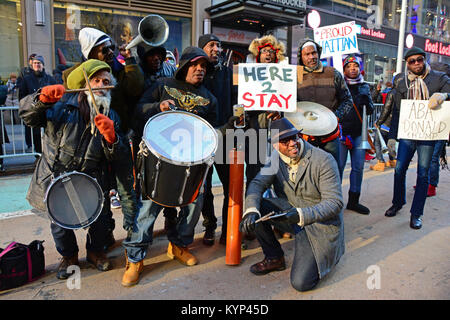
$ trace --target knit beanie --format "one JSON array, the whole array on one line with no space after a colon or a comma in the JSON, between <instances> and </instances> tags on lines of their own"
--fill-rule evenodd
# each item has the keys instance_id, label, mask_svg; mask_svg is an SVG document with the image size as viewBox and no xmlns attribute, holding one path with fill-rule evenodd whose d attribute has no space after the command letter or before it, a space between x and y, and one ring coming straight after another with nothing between
<instances>
[{"instance_id":1,"label":"knit beanie","mask_svg":"<svg viewBox=\"0 0 450 320\"><path fill-rule=\"evenodd\" d=\"M83 72L83 68L84 68L89 79L97 72L101 70L106 70L111 73L111 67L105 62L95 59L89 59L73 70L69 75L67 79L67 85L69 89L79 89L84 88L86 84Z\"/></svg>"},{"instance_id":2,"label":"knit beanie","mask_svg":"<svg viewBox=\"0 0 450 320\"><path fill-rule=\"evenodd\" d=\"M359 66L357 67L361 67L360 64L360 63L357 57L353 55L351 55L347 56L344 60L343 65L344 70L346 66L349 63L355 63Z\"/></svg>"},{"instance_id":3,"label":"knit beanie","mask_svg":"<svg viewBox=\"0 0 450 320\"><path fill-rule=\"evenodd\" d=\"M81 46L81 50L83 55L85 59L89 59L89 54L94 47L98 46L107 41L111 41L111 38L105 33L99 30L87 27L80 30L79 35L79 42Z\"/></svg>"},{"instance_id":4,"label":"knit beanie","mask_svg":"<svg viewBox=\"0 0 450 320\"><path fill-rule=\"evenodd\" d=\"M421 55L426 56L426 53L421 49L417 47L412 47L405 53L404 58L405 60L409 58L408 57L415 55Z\"/></svg>"},{"instance_id":5,"label":"knit beanie","mask_svg":"<svg viewBox=\"0 0 450 320\"><path fill-rule=\"evenodd\" d=\"M211 41L216 41L220 42L219 38L213 34L206 34L199 37L198 42L198 47L202 49L206 46L206 44L210 42Z\"/></svg>"},{"instance_id":6,"label":"knit beanie","mask_svg":"<svg viewBox=\"0 0 450 320\"><path fill-rule=\"evenodd\" d=\"M41 55L37 55L33 57L32 60L33 61L37 60L40 61L44 66L44 59Z\"/></svg>"}]
</instances>

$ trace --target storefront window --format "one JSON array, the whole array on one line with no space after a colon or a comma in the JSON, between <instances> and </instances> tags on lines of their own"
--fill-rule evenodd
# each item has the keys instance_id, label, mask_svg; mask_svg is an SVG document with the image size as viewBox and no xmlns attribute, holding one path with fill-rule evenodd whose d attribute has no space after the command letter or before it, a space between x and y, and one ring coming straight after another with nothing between
<instances>
[{"instance_id":1,"label":"storefront window","mask_svg":"<svg viewBox=\"0 0 450 320\"><path fill-rule=\"evenodd\" d=\"M81 60L81 52L78 37L79 30L85 27L90 27L98 29L111 36L118 47L137 35L137 30L140 20L149 14L147 13L91 6L70 4L54 1L54 20L55 50L60 49L69 64L75 64ZM164 15L161 15L167 22L169 26L169 36L167 40L163 45L166 49L174 52L175 50L181 55L182 50L191 44L191 19L187 18Z\"/></svg>"},{"instance_id":2,"label":"storefront window","mask_svg":"<svg viewBox=\"0 0 450 320\"><path fill-rule=\"evenodd\" d=\"M0 60L0 74L1 80L5 82L8 80L10 73L18 73L23 65L23 55L22 34L21 5L20 0L12 1L0 0L0 35L1 39L0 52L1 59Z\"/></svg>"},{"instance_id":3,"label":"storefront window","mask_svg":"<svg viewBox=\"0 0 450 320\"><path fill-rule=\"evenodd\" d=\"M383 80L384 83L392 80L396 67L397 47L395 46L384 44L358 39L358 47L364 62L365 80L369 82L373 82Z\"/></svg>"}]
</instances>

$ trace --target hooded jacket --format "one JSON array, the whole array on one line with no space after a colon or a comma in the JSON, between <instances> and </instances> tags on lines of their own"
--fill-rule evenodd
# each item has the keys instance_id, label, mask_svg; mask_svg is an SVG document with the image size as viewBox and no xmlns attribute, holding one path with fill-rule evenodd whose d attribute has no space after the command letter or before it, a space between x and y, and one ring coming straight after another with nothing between
<instances>
[{"instance_id":1,"label":"hooded jacket","mask_svg":"<svg viewBox=\"0 0 450 320\"><path fill-rule=\"evenodd\" d=\"M341 73L332 67L322 67L320 63L319 68L313 71L309 71L304 68L303 73L303 82L297 86L297 101L312 101L323 105L333 111L340 120L349 112L353 109L353 102L351 94ZM301 56L301 52L305 43L308 42L312 42L316 45L319 56L319 60L322 50L319 44L311 40L307 39L299 45L298 60L298 65L304 66Z\"/></svg>"},{"instance_id":2,"label":"hooded jacket","mask_svg":"<svg viewBox=\"0 0 450 320\"><path fill-rule=\"evenodd\" d=\"M157 85L147 90L138 103L134 117L135 121L135 125L134 130L140 135L142 135L143 129L148 119L152 116L160 112L160 102L168 99L175 101L176 108L196 114L210 123L213 127L217 127L217 100L213 94L202 84L195 86L186 82L185 79L188 65L191 60L197 57L204 57L209 61L208 57L202 49L195 47L187 47L183 52L180 59L180 64L173 78L162 78L157 81Z\"/></svg>"}]
</instances>

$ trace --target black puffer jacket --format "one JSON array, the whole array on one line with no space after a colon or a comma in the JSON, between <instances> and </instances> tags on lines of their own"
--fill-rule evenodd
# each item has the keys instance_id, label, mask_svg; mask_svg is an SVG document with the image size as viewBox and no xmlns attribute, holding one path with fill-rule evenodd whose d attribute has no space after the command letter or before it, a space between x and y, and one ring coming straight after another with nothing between
<instances>
[{"instance_id":1,"label":"black puffer jacket","mask_svg":"<svg viewBox=\"0 0 450 320\"><path fill-rule=\"evenodd\" d=\"M128 161L128 159L121 159L128 154L125 152L126 142L120 130L119 116L111 109L109 117L114 123L117 140L110 148L98 132L93 136L90 132L90 125L86 123L79 110L78 93L71 93L64 95L60 101L53 105L46 105L38 99L38 92L28 96L20 101L19 115L29 127L45 127L45 132L43 139L43 152L36 166L28 192L27 199L33 207L45 211L44 196L53 176L58 176L64 172L69 172L74 170L85 173L96 179L104 191L110 190L106 167L109 161L120 167L121 161ZM76 152L85 141L85 153Z\"/></svg>"},{"instance_id":2,"label":"black puffer jacket","mask_svg":"<svg viewBox=\"0 0 450 320\"><path fill-rule=\"evenodd\" d=\"M401 99L407 99L407 94L408 88L406 87L411 85L409 80L405 80L405 74L401 73L395 77L393 90L395 88L394 99L394 105L392 117L391 127L389 133L389 139L397 139L399 119L401 103ZM424 81L428 89L430 98L435 92L445 93L450 92L450 78L443 72L436 71L431 69L430 73L425 77Z\"/></svg>"},{"instance_id":3,"label":"black puffer jacket","mask_svg":"<svg viewBox=\"0 0 450 320\"><path fill-rule=\"evenodd\" d=\"M369 85L366 83L360 83L349 85L347 84L351 94L353 100L358 109L361 119L363 116L363 106L366 105L366 114L369 115L373 113L374 108ZM350 135L353 137L357 137L361 135L362 129L362 124L353 106L353 108L341 119L342 129L342 135Z\"/></svg>"},{"instance_id":4,"label":"black puffer jacket","mask_svg":"<svg viewBox=\"0 0 450 320\"><path fill-rule=\"evenodd\" d=\"M383 106L381 113L379 117L376 122L376 125L380 127L382 125L384 125L388 127L391 127L392 116L392 112L394 107L394 97L395 91L391 90L387 95L385 103Z\"/></svg>"}]
</instances>

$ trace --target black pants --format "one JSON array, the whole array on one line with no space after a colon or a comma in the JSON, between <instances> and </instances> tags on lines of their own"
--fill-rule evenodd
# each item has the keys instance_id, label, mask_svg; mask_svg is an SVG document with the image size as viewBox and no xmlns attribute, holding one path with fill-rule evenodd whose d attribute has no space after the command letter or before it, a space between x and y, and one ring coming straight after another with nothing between
<instances>
[{"instance_id":1,"label":"black pants","mask_svg":"<svg viewBox=\"0 0 450 320\"><path fill-rule=\"evenodd\" d=\"M273 232L272 225L278 229L290 233L295 234L295 250L292 268L290 278L291 284L297 291L306 291L310 290L316 286L320 279L316 261L309 241L307 237L305 229L296 225L288 224L286 220L276 219L270 219L263 222L257 223L255 227L255 233L264 253L265 257L269 259L277 259L283 257L284 253L278 240ZM277 209L262 198L261 207L261 215L263 216Z\"/></svg>"},{"instance_id":2,"label":"black pants","mask_svg":"<svg viewBox=\"0 0 450 320\"><path fill-rule=\"evenodd\" d=\"M27 146L27 147L31 147L33 142L35 148L35 152L42 153L41 139L40 128L32 128L28 126L25 125L25 138Z\"/></svg>"},{"instance_id":3,"label":"black pants","mask_svg":"<svg viewBox=\"0 0 450 320\"><path fill-rule=\"evenodd\" d=\"M111 218L112 214L110 210L109 199L109 191L104 193L105 200L102 211L96 221L89 226L86 242L86 249L90 251L102 251L106 243L108 233L110 229L109 222ZM58 252L65 257L70 257L78 253L79 249L77 243L74 231L70 229L66 229L52 223L51 228L52 235Z\"/></svg>"},{"instance_id":4,"label":"black pants","mask_svg":"<svg viewBox=\"0 0 450 320\"><path fill-rule=\"evenodd\" d=\"M203 225L205 229L214 230L217 228L217 219L214 212L214 197L212 191L212 182L213 168L210 168L206 180L203 206L202 211L202 215L204 220ZM218 164L214 163L215 168L223 187L223 191L224 197L222 207L222 234L226 234L227 226L228 205L229 195L229 174L230 166L227 164Z\"/></svg>"}]
</instances>

